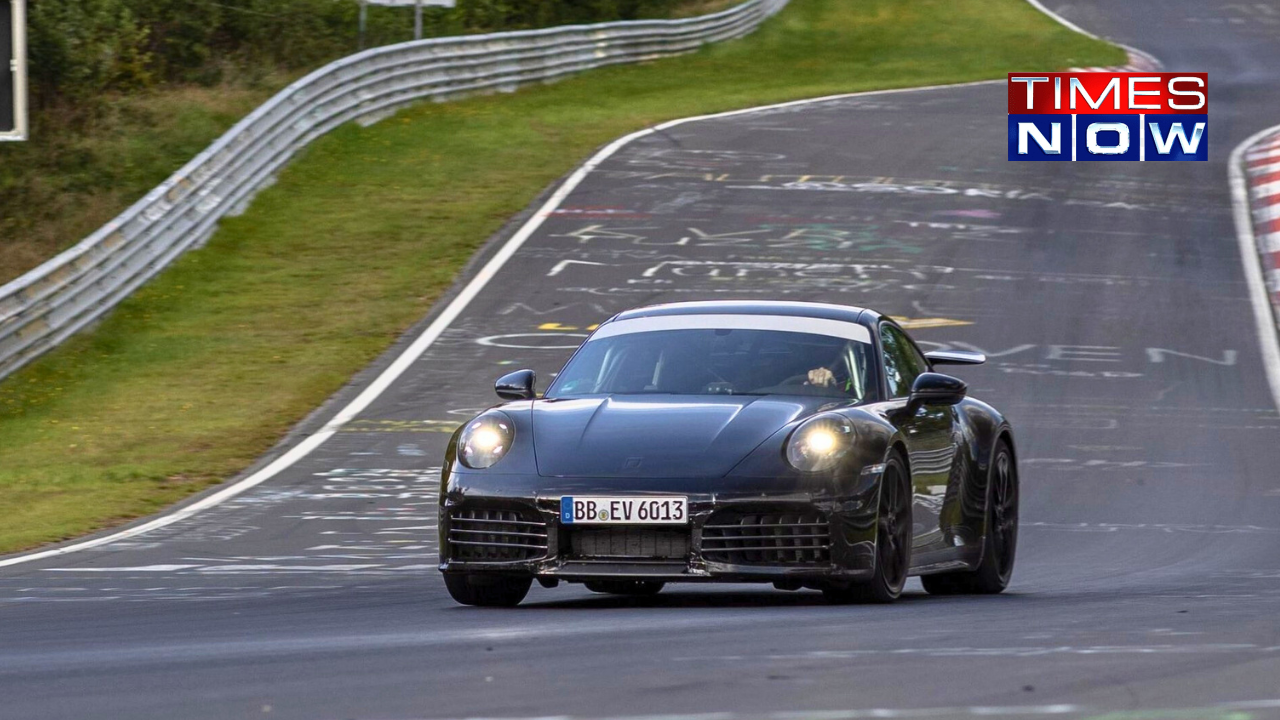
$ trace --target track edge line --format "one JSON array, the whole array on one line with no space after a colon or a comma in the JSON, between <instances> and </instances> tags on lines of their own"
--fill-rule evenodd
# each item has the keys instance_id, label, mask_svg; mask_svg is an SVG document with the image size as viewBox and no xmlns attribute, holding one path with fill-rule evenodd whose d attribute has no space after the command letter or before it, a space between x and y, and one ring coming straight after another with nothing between
<instances>
[{"instance_id":1,"label":"track edge line","mask_svg":"<svg viewBox=\"0 0 1280 720\"><path fill-rule=\"evenodd\" d=\"M193 503L171 510L135 526L80 542L43 550L38 549L0 559L0 569L86 550L144 534L186 519L235 497L269 480L306 457L385 392L416 360L420 358L507 262L559 206L599 165L635 140L685 124L803 105L835 101L854 97L959 88L1004 82L1002 78L988 80L844 93L675 119L633 132L608 144L576 169L552 195L502 246L430 325L365 388L318 430L257 471Z\"/></svg>"},{"instance_id":2,"label":"track edge line","mask_svg":"<svg viewBox=\"0 0 1280 720\"><path fill-rule=\"evenodd\" d=\"M1264 368L1271 388L1273 404L1280 410L1280 332L1264 279L1254 227L1244 162L1245 153L1261 140L1280 131L1280 124L1255 133L1234 148L1228 161L1228 172L1238 244L1255 320L1255 328L1263 356Z\"/></svg>"}]
</instances>

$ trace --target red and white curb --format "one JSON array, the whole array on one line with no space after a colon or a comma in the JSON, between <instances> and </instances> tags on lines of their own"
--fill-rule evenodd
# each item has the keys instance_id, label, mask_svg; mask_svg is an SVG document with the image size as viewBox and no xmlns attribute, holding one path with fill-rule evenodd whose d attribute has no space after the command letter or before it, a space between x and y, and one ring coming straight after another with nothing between
<instances>
[{"instance_id":1,"label":"red and white curb","mask_svg":"<svg viewBox=\"0 0 1280 720\"><path fill-rule=\"evenodd\" d=\"M1092 39L1115 44L1124 49L1128 55L1127 64L1123 66L1097 67L1076 67L1070 68L1069 72L1160 72L1163 68L1162 63L1153 56L1148 53L1126 45L1119 44L1101 37L1084 29L1045 6L1041 0L1025 0L1034 8L1068 29L1074 32Z\"/></svg>"},{"instance_id":2,"label":"red and white curb","mask_svg":"<svg viewBox=\"0 0 1280 720\"><path fill-rule=\"evenodd\" d=\"M1248 182L1255 241L1261 260L1265 283L1276 317L1280 318L1280 130L1260 139L1245 152L1244 161Z\"/></svg>"},{"instance_id":3,"label":"red and white curb","mask_svg":"<svg viewBox=\"0 0 1280 720\"><path fill-rule=\"evenodd\" d=\"M1121 66L1093 67L1075 67L1070 69L1071 72L1106 72L1110 73L1121 72L1160 72L1164 66L1152 55L1136 49L1123 46L1128 55L1127 65Z\"/></svg>"},{"instance_id":4,"label":"red and white curb","mask_svg":"<svg viewBox=\"0 0 1280 720\"><path fill-rule=\"evenodd\" d=\"M1275 406L1280 407L1280 307L1280 226L1280 206L1276 184L1280 179L1280 156L1271 154L1280 149L1280 124L1245 140L1231 152L1228 168L1237 238L1264 365ZM1162 69L1162 64L1154 57L1137 49L1122 46L1129 55L1128 64L1121 71L1154 72ZM1045 7L1041 0L1025 0L1032 6L1069 29L1095 39L1101 39ZM1113 68L1090 68L1095 71L1105 71Z\"/></svg>"}]
</instances>

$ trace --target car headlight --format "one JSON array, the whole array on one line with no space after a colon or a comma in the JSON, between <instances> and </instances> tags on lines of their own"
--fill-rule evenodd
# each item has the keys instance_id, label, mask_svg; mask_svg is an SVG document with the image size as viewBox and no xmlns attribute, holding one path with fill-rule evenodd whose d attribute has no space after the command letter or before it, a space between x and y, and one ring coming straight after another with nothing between
<instances>
[{"instance_id":1,"label":"car headlight","mask_svg":"<svg viewBox=\"0 0 1280 720\"><path fill-rule=\"evenodd\" d=\"M789 463L798 470L805 472L816 472L832 469L852 446L855 436L854 426L847 418L834 414L824 414L813 417L801 424L792 434L787 443L786 456Z\"/></svg>"},{"instance_id":2,"label":"car headlight","mask_svg":"<svg viewBox=\"0 0 1280 720\"><path fill-rule=\"evenodd\" d=\"M501 460L510 449L514 436L514 429L511 420L501 413L491 412L483 415L469 422L459 437L458 446L458 458L467 468L478 469L488 468Z\"/></svg>"}]
</instances>

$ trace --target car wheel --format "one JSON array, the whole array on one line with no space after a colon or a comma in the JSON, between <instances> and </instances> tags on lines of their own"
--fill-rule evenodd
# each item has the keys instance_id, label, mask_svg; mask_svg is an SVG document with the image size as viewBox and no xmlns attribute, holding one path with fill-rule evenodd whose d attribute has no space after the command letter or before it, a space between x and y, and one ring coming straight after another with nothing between
<instances>
[{"instance_id":1,"label":"car wheel","mask_svg":"<svg viewBox=\"0 0 1280 720\"><path fill-rule=\"evenodd\" d=\"M971 571L950 572L924 576L920 579L927 592L937 595L976 594L994 594L1002 592L1008 585L1012 574L1016 552L1018 524L1019 488L1016 466L1007 443L1002 440L998 445L991 466L988 484L987 530L978 567Z\"/></svg>"},{"instance_id":2,"label":"car wheel","mask_svg":"<svg viewBox=\"0 0 1280 720\"><path fill-rule=\"evenodd\" d=\"M877 523L875 571L871 580L843 586L824 587L823 592L828 601L836 603L860 602L869 603L886 603L894 601L900 596L908 575L913 534L912 511L912 489L909 474L897 453L888 458L882 478Z\"/></svg>"},{"instance_id":3,"label":"car wheel","mask_svg":"<svg viewBox=\"0 0 1280 720\"><path fill-rule=\"evenodd\" d=\"M664 587L665 583L657 581L633 580L596 580L584 582L585 587L592 592L606 594L633 596L650 596L658 594Z\"/></svg>"},{"instance_id":4,"label":"car wheel","mask_svg":"<svg viewBox=\"0 0 1280 720\"><path fill-rule=\"evenodd\" d=\"M532 584L532 578L490 575L449 573L444 575L445 583L451 597L460 604L483 607L513 607L519 604L526 596Z\"/></svg>"}]
</instances>

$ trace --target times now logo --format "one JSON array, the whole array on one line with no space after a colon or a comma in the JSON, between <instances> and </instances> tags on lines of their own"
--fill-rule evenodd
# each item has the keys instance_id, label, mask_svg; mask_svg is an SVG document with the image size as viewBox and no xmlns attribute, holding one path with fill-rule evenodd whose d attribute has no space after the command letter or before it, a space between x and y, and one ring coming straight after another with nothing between
<instances>
[{"instance_id":1,"label":"times now logo","mask_svg":"<svg viewBox=\"0 0 1280 720\"><path fill-rule=\"evenodd\" d=\"M1124 161L1207 161L1207 73L1010 73L1008 80L1008 152L1010 161L1074 161L1097 160Z\"/></svg>"}]
</instances>

